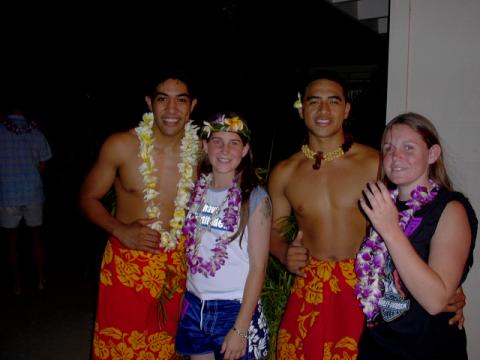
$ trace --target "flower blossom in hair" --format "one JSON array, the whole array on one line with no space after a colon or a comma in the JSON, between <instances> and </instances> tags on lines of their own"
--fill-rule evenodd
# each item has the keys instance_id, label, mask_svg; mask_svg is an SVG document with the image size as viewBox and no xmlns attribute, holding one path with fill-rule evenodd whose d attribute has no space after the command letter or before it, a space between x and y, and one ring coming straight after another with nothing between
<instances>
[{"instance_id":1,"label":"flower blossom in hair","mask_svg":"<svg viewBox=\"0 0 480 360\"><path fill-rule=\"evenodd\" d=\"M294 105L293 105L295 109L301 109L303 107L302 102L301 95L299 91L297 94L297 99L294 103Z\"/></svg>"}]
</instances>

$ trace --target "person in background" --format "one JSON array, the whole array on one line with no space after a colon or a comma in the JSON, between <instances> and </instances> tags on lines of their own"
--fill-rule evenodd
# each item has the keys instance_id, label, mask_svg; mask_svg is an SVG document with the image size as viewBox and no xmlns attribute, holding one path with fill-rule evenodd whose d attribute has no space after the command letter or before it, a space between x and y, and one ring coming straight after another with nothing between
<instances>
[{"instance_id":1,"label":"person in background","mask_svg":"<svg viewBox=\"0 0 480 360\"><path fill-rule=\"evenodd\" d=\"M38 127L36 122L26 117L24 99L13 99L6 114L0 117L0 225L7 239L9 264L12 275L13 290L16 295L20 295L22 291L21 269L19 255L19 233L21 221L23 219L33 240L36 275L36 287L40 290L44 289L46 279L45 274L45 249L43 227L43 206L45 198L43 188L42 174L46 171L47 162L52 156L50 147L43 133Z\"/></svg>"}]
</instances>

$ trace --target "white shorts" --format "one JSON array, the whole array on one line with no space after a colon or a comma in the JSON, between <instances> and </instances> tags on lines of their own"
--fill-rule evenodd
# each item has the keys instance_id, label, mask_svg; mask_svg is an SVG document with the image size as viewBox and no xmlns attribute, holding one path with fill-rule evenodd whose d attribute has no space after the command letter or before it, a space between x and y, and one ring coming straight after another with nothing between
<instances>
[{"instance_id":1,"label":"white shorts","mask_svg":"<svg viewBox=\"0 0 480 360\"><path fill-rule=\"evenodd\" d=\"M13 229L18 227L22 218L26 219L25 220L25 224L29 227L34 227L42 225L43 219L43 204L36 204L34 205L27 205L16 207L0 208L0 227L9 229Z\"/></svg>"}]
</instances>

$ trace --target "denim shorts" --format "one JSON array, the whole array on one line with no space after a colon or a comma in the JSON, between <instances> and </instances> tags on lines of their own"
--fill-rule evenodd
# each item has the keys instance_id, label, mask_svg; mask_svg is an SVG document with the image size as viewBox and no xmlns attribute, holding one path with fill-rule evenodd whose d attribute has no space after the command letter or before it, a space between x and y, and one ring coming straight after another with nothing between
<instances>
[{"instance_id":1,"label":"denim shorts","mask_svg":"<svg viewBox=\"0 0 480 360\"><path fill-rule=\"evenodd\" d=\"M25 224L29 227L34 227L42 225L43 215L43 204L36 204L32 205L28 205L13 207L0 208L0 227L9 229L13 229L18 227L22 218L25 220Z\"/></svg>"},{"instance_id":2,"label":"denim shorts","mask_svg":"<svg viewBox=\"0 0 480 360\"><path fill-rule=\"evenodd\" d=\"M177 331L175 344L177 353L184 355L198 355L214 353L216 359L223 359L223 356L220 352L224 339L228 332L233 326L239 312L241 304L240 300L201 300L191 293L187 291L184 298L183 307L181 317ZM261 308L258 306L252 319L252 323L261 324L260 329L254 329L250 325L247 353L242 359L257 359L266 356L268 348L268 329L265 318L261 312Z\"/></svg>"}]
</instances>

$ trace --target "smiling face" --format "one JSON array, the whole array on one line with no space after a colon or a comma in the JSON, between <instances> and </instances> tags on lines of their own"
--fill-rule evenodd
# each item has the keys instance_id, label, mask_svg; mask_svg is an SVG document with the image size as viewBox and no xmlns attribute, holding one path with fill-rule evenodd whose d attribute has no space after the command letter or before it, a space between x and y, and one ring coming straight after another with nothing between
<instances>
[{"instance_id":1,"label":"smiling face","mask_svg":"<svg viewBox=\"0 0 480 360\"><path fill-rule=\"evenodd\" d=\"M343 88L339 83L325 79L312 81L307 87L302 102L302 106L299 110L299 115L305 122L306 127L312 135L319 137L330 137L338 135L343 137L342 125L344 120L348 117L350 109L350 105L345 98Z\"/></svg>"},{"instance_id":2,"label":"smiling face","mask_svg":"<svg viewBox=\"0 0 480 360\"><path fill-rule=\"evenodd\" d=\"M420 134L407 125L401 124L396 124L387 131L382 148L383 158L383 170L391 182L397 185L403 194L408 195L417 185L428 186L429 169L431 164L435 163L439 156L441 151L440 146L436 144L429 148Z\"/></svg>"},{"instance_id":3,"label":"smiling face","mask_svg":"<svg viewBox=\"0 0 480 360\"><path fill-rule=\"evenodd\" d=\"M181 81L176 79L168 79L157 86L155 94L151 97L146 97L145 99L150 110L153 112L156 126L162 135L169 136L175 136L181 134L188 119L196 104L196 99L191 99L187 85Z\"/></svg>"},{"instance_id":4,"label":"smiling face","mask_svg":"<svg viewBox=\"0 0 480 360\"><path fill-rule=\"evenodd\" d=\"M208 140L203 141L204 150L207 154L209 160L213 170L214 176L217 180L220 177L224 177L228 186L236 174L236 170L242 159L248 152L249 148L249 144L244 144L242 140L238 134L234 132L220 132L213 132Z\"/></svg>"}]
</instances>

